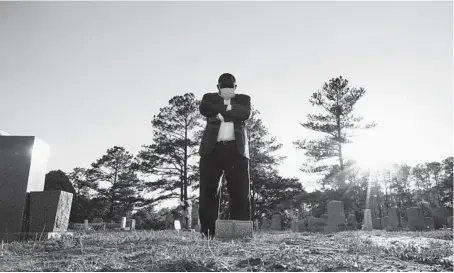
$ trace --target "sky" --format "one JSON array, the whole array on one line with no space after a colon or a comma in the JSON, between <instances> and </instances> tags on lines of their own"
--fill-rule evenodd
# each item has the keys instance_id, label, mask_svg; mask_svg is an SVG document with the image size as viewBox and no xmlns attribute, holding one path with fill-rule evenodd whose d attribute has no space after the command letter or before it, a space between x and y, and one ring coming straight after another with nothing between
<instances>
[{"instance_id":1,"label":"sky","mask_svg":"<svg viewBox=\"0 0 454 273\"><path fill-rule=\"evenodd\" d=\"M313 179L298 170L305 159L304 153L295 149L293 142L298 139L311 139L317 135L301 127L307 114L317 111L309 102L310 96L332 78L341 75L349 80L352 87L365 87L366 95L358 101L354 113L379 124L374 130L358 137L357 145L346 149L350 156L364 159L373 158L400 163L414 164L427 161L440 161L453 153L453 2L64 2L0 2L0 129L14 135L33 135L48 143L50 147L48 170L60 169L69 173L74 167L88 167L114 145L122 146L136 154L142 145L152 143L152 127L150 121L173 96L191 92L199 99L207 92L216 92L217 78L224 72L232 73L237 79L237 93L249 94L267 129L283 146L278 155L288 156L278 170L286 177L298 177L308 191L314 189Z\"/></svg>"}]
</instances>

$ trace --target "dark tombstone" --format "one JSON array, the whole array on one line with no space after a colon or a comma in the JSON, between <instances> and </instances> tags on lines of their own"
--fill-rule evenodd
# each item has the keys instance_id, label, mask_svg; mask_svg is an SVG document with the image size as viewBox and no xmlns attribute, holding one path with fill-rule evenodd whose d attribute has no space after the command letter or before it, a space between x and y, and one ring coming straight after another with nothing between
<instances>
[{"instance_id":1,"label":"dark tombstone","mask_svg":"<svg viewBox=\"0 0 454 273\"><path fill-rule=\"evenodd\" d=\"M30 192L30 217L29 232L66 232L68 227L70 213L73 195L74 194L62 191L45 191L41 192Z\"/></svg>"},{"instance_id":2,"label":"dark tombstone","mask_svg":"<svg viewBox=\"0 0 454 273\"><path fill-rule=\"evenodd\" d=\"M40 140L32 136L6 136L2 135L0 138L0 233L0 239L16 239L14 233L20 238L20 233L28 231L28 221L23 221L29 219L28 202L29 197L28 193L35 191L42 191L44 187L46 167L49 154L49 148L47 144Z\"/></svg>"}]
</instances>

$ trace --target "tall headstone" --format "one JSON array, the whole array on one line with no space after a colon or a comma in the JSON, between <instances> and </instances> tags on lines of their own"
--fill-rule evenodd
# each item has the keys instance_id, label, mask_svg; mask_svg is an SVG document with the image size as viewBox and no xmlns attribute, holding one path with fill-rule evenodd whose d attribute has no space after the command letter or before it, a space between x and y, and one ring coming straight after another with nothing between
<instances>
[{"instance_id":1,"label":"tall headstone","mask_svg":"<svg viewBox=\"0 0 454 273\"><path fill-rule=\"evenodd\" d=\"M129 219L127 222L126 226L130 228L131 231L136 229L136 220L134 219Z\"/></svg>"},{"instance_id":2,"label":"tall headstone","mask_svg":"<svg viewBox=\"0 0 454 273\"><path fill-rule=\"evenodd\" d=\"M325 227L325 232L331 232L338 231L341 226L345 228L345 222L344 205L342 201L332 201L327 204L328 210L328 224L326 228Z\"/></svg>"},{"instance_id":3,"label":"tall headstone","mask_svg":"<svg viewBox=\"0 0 454 273\"><path fill-rule=\"evenodd\" d=\"M363 225L362 229L368 231L372 231L374 229L372 220L371 211L370 209L365 209L364 212L364 216Z\"/></svg>"},{"instance_id":4,"label":"tall headstone","mask_svg":"<svg viewBox=\"0 0 454 273\"><path fill-rule=\"evenodd\" d=\"M45 182L46 167L49 155L49 146L45 143L37 138L32 136L6 136L2 135L0 138L0 234L1 239L6 234L25 232L28 228L24 222L28 217L29 213L27 209L29 200L29 193L33 191L43 191Z\"/></svg>"},{"instance_id":5,"label":"tall headstone","mask_svg":"<svg viewBox=\"0 0 454 273\"><path fill-rule=\"evenodd\" d=\"M122 230L126 228L126 217L122 217L121 220L121 227L120 227Z\"/></svg>"},{"instance_id":6,"label":"tall headstone","mask_svg":"<svg viewBox=\"0 0 454 273\"><path fill-rule=\"evenodd\" d=\"M453 228L453 216L448 216L447 219L448 226L449 228Z\"/></svg>"},{"instance_id":7,"label":"tall headstone","mask_svg":"<svg viewBox=\"0 0 454 273\"><path fill-rule=\"evenodd\" d=\"M274 214L273 216L272 214L271 225L271 229L274 230L280 230L282 229L281 216L280 214Z\"/></svg>"},{"instance_id":8,"label":"tall headstone","mask_svg":"<svg viewBox=\"0 0 454 273\"><path fill-rule=\"evenodd\" d=\"M449 216L449 212L446 208L442 207L437 208L431 209L431 215L434 221L434 225L435 229L443 228L444 225L445 227L448 223L447 222L447 217Z\"/></svg>"},{"instance_id":9,"label":"tall headstone","mask_svg":"<svg viewBox=\"0 0 454 273\"><path fill-rule=\"evenodd\" d=\"M397 207L392 207L388 209L388 215L389 219L388 226L385 228L390 231L395 231L401 226L400 219L400 215L399 211Z\"/></svg>"},{"instance_id":10,"label":"tall headstone","mask_svg":"<svg viewBox=\"0 0 454 273\"><path fill-rule=\"evenodd\" d=\"M381 228L383 229L387 229L389 222L389 217L387 216L385 216L381 218Z\"/></svg>"},{"instance_id":11,"label":"tall headstone","mask_svg":"<svg viewBox=\"0 0 454 273\"><path fill-rule=\"evenodd\" d=\"M328 219L322 218L311 217L313 216L309 217L308 218L308 229L313 232L325 232L328 224Z\"/></svg>"},{"instance_id":12,"label":"tall headstone","mask_svg":"<svg viewBox=\"0 0 454 273\"><path fill-rule=\"evenodd\" d=\"M420 208L415 207L411 207L413 208L407 208L407 220L408 220L407 224L409 229L412 230L420 230L420 231L425 229L424 218L423 213Z\"/></svg>"},{"instance_id":13,"label":"tall headstone","mask_svg":"<svg viewBox=\"0 0 454 273\"><path fill-rule=\"evenodd\" d=\"M72 203L73 194L65 191L45 191L41 192L30 192L30 214L29 232L63 232L67 231Z\"/></svg>"},{"instance_id":14,"label":"tall headstone","mask_svg":"<svg viewBox=\"0 0 454 273\"><path fill-rule=\"evenodd\" d=\"M347 223L348 227L352 229L352 230L356 230L357 229L357 225L356 216L353 214L351 214L347 216Z\"/></svg>"},{"instance_id":15,"label":"tall headstone","mask_svg":"<svg viewBox=\"0 0 454 273\"><path fill-rule=\"evenodd\" d=\"M89 227L89 223L88 219L85 219L84 222L84 230L87 231L88 231Z\"/></svg>"}]
</instances>

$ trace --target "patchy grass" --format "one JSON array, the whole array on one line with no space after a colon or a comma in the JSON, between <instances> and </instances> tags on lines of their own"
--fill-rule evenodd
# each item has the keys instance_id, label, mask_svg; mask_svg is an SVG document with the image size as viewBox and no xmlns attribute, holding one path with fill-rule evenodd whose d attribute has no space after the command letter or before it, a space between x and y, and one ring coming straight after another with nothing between
<instances>
[{"instance_id":1,"label":"patchy grass","mask_svg":"<svg viewBox=\"0 0 454 273\"><path fill-rule=\"evenodd\" d=\"M169 271L346 271L453 271L453 242L451 229L425 232L348 231L328 234L314 233L270 232L254 234L254 238L250 240L222 242L202 240L200 234L195 233L168 231L142 231L126 232L80 233L71 238L65 238L60 240L30 241L3 243L0 249L0 271Z\"/></svg>"}]
</instances>

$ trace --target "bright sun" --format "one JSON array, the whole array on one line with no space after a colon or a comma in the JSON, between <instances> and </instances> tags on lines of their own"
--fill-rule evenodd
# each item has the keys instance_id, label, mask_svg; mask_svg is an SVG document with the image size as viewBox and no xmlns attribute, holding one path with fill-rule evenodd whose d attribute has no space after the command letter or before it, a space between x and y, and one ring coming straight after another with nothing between
<instances>
[{"instance_id":1,"label":"bright sun","mask_svg":"<svg viewBox=\"0 0 454 273\"><path fill-rule=\"evenodd\" d=\"M379 137L372 132L368 132L361 135L360 137L356 138L353 143L344 145L343 147L345 156L356 161L358 166L365 169L370 169L375 170L383 168L391 162L391 156L393 149L398 147L392 147L391 143L381 142Z\"/></svg>"}]
</instances>

